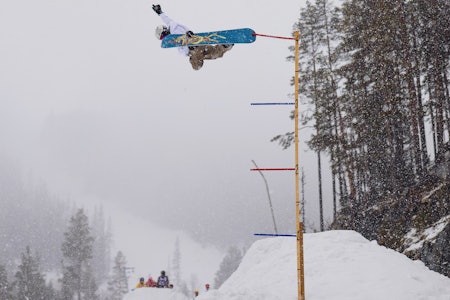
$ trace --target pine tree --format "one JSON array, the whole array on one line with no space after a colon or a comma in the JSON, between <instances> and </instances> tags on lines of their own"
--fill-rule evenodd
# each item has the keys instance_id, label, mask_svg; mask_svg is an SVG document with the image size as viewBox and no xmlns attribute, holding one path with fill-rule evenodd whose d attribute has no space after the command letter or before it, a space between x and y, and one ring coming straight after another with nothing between
<instances>
[{"instance_id":1,"label":"pine tree","mask_svg":"<svg viewBox=\"0 0 450 300\"><path fill-rule=\"evenodd\" d=\"M95 283L90 265L92 255L94 238L91 235L91 230L89 226L88 219L84 213L83 209L79 209L71 218L66 232L64 233L65 239L62 245L63 261L62 295L63 300L72 300L75 295L77 300L91 300L94 293Z\"/></svg>"},{"instance_id":2,"label":"pine tree","mask_svg":"<svg viewBox=\"0 0 450 300\"><path fill-rule=\"evenodd\" d=\"M109 299L114 300L122 300L124 295L128 292L128 279L126 271L127 271L126 262L126 258L120 250L116 256L114 260L114 264L110 278L108 282Z\"/></svg>"},{"instance_id":3,"label":"pine tree","mask_svg":"<svg viewBox=\"0 0 450 300\"><path fill-rule=\"evenodd\" d=\"M241 251L236 247L230 247L226 255L222 261L218 270L215 275L215 281L214 285L216 289L220 287L238 268L243 256Z\"/></svg>"},{"instance_id":4,"label":"pine tree","mask_svg":"<svg viewBox=\"0 0 450 300\"><path fill-rule=\"evenodd\" d=\"M300 31L301 38L300 61L301 66L300 91L307 104L313 107L307 117L303 119L304 123L312 121L315 132L308 145L317 152L318 185L320 230L324 230L324 221L322 187L322 151L329 150L332 162L333 187L335 186L334 179L342 180L342 170L334 166L341 156L338 155L342 146L337 136L341 134L342 128L339 124L340 114L340 109L338 98L338 85L337 62L339 58L339 53L337 46L339 40L338 25L340 18L338 11L329 0L317 0L313 3L307 1L295 29ZM291 144L293 132L288 136L275 138L285 147ZM333 196L336 200L336 191L333 189Z\"/></svg>"},{"instance_id":5,"label":"pine tree","mask_svg":"<svg viewBox=\"0 0 450 300\"><path fill-rule=\"evenodd\" d=\"M11 290L11 286L8 281L7 274L5 267L2 265L0 265L0 299L8 300L12 300Z\"/></svg>"},{"instance_id":6,"label":"pine tree","mask_svg":"<svg viewBox=\"0 0 450 300\"><path fill-rule=\"evenodd\" d=\"M47 295L47 289L44 276L40 271L39 262L39 258L32 255L31 251L29 246L27 246L25 252L21 254L21 263L18 267L18 270L15 276L16 278L15 284L16 290L17 299L48 300Z\"/></svg>"}]
</instances>

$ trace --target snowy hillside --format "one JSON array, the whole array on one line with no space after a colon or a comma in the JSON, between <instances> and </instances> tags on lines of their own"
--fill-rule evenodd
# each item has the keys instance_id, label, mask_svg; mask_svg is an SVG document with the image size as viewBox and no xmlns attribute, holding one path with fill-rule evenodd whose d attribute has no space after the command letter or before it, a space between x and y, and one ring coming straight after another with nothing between
<instances>
[{"instance_id":1,"label":"snowy hillside","mask_svg":"<svg viewBox=\"0 0 450 300\"><path fill-rule=\"evenodd\" d=\"M450 279L428 269L420 261L413 261L398 252L380 246L375 242L370 242L354 231L330 231L305 235L305 287L307 300L413 300L450 300ZM201 288L198 300L282 300L297 299L296 274L296 239L288 238L269 238L255 242L246 254L239 268L220 289L202 293ZM159 300L184 300L176 291L147 288L129 293L124 300L154 299Z\"/></svg>"}]
</instances>

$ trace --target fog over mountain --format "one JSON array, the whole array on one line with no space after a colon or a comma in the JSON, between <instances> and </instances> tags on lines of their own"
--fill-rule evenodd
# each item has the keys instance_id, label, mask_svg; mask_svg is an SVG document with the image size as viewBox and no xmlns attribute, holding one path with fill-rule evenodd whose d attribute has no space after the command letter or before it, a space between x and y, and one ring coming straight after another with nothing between
<instances>
[{"instance_id":1,"label":"fog over mountain","mask_svg":"<svg viewBox=\"0 0 450 300\"><path fill-rule=\"evenodd\" d=\"M151 9L151 1L80 1L22 0L3 3L0 13L0 130L1 154L16 162L24 172L47 184L50 191L81 203L112 203L164 226L187 230L199 239L216 243L237 242L249 239L254 232L272 232L273 227L264 184L259 174L249 171L254 160L262 167L294 167L294 149L283 150L269 139L280 133L292 131L294 123L288 118L292 107L251 107L250 102L290 101L294 90L290 83L295 65L286 61L292 41L258 38L254 44L236 46L221 59L206 62L202 70L193 72L186 58L179 55L175 49L161 49L153 30L162 21ZM195 31L205 31L249 27L259 33L290 36L304 1L285 0L282 7L272 1L227 1L208 6L201 0L185 1L160 1L164 13ZM279 232L293 233L295 219L294 174L290 172L273 172L265 174L269 184ZM307 224L310 228L317 225L316 175L313 154L307 151L303 142L310 135L305 129L302 133L301 165L306 172ZM330 217L330 201L326 201L326 218Z\"/></svg>"}]
</instances>

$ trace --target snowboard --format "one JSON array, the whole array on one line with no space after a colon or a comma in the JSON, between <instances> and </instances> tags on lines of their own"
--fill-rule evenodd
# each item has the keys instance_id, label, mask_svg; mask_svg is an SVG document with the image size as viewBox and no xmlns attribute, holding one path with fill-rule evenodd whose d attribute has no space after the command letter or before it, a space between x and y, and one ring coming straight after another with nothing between
<instances>
[{"instance_id":1,"label":"snowboard","mask_svg":"<svg viewBox=\"0 0 450 300\"><path fill-rule=\"evenodd\" d=\"M187 37L187 35L183 34L171 34L165 37L162 41L161 48L168 48L184 46L196 46L212 44L226 44L247 43L251 43L256 40L256 36L254 30L247 28L243 28L241 29L235 29L229 30L208 32L196 33L191 37Z\"/></svg>"}]
</instances>

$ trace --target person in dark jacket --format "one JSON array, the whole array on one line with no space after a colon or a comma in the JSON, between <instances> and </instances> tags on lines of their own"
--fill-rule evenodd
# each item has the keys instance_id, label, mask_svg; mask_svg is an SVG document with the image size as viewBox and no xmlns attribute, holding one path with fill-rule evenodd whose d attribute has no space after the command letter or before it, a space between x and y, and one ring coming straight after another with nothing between
<instances>
[{"instance_id":1,"label":"person in dark jacket","mask_svg":"<svg viewBox=\"0 0 450 300\"><path fill-rule=\"evenodd\" d=\"M162 272L161 270L161 274L158 278L157 283L157 287L160 288L169 288L169 280L168 276L166 276L164 269Z\"/></svg>"}]
</instances>

